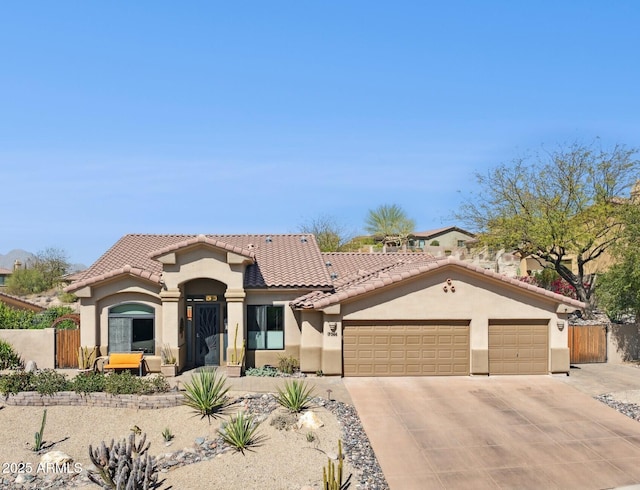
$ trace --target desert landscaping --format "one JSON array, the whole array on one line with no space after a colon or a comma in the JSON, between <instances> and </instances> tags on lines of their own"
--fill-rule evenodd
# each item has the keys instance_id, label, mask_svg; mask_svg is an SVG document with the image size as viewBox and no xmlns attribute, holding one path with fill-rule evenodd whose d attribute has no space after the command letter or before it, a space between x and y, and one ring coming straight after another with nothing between
<instances>
[{"instance_id":1,"label":"desert landscaping","mask_svg":"<svg viewBox=\"0 0 640 490\"><path fill-rule=\"evenodd\" d=\"M338 441L346 437L337 415L320 403L313 403L310 409L320 427L310 428L294 425L283 429L291 415L283 408L278 406L271 394L237 396L233 406L222 415L212 419L202 418L185 405L153 410L78 406L16 406L0 403L3 426L14 429L0 433L0 459L3 463L2 488L99 488L87 479L86 473L94 468L89 457L89 444L96 448L103 440L108 445L111 439L122 440L139 430L150 444L149 453L157 459L160 488L196 488L200 486L213 489L243 488L252 489L304 489L321 488L323 467L327 467L328 459L337 462ZM243 453L222 444L217 430L231 415L240 409L255 413L260 424L256 433L258 442ZM344 468L345 479L351 475L353 488L385 488L385 486L355 486L360 474L351 464L347 450ZM55 451L64 452L63 464L56 470L41 463L44 454ZM48 411L43 435L44 449L38 452L32 450L34 433L39 431L44 408ZM162 433L167 429L174 435L167 443Z\"/></svg>"}]
</instances>

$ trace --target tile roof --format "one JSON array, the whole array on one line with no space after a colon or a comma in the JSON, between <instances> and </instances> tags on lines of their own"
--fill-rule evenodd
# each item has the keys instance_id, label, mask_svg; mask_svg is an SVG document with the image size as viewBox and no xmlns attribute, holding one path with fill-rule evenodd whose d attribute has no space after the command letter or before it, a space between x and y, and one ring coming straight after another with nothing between
<instances>
[{"instance_id":1,"label":"tile roof","mask_svg":"<svg viewBox=\"0 0 640 490\"><path fill-rule=\"evenodd\" d=\"M13 273L13 271L5 268L0 267L0 274L4 275L8 275Z\"/></svg>"},{"instance_id":2,"label":"tile roof","mask_svg":"<svg viewBox=\"0 0 640 490\"><path fill-rule=\"evenodd\" d=\"M414 237L427 239L436 237L440 235L449 231L457 231L466 234L470 236L475 236L475 234L463 229L456 226L449 226L445 227L419 232L413 232L411 235Z\"/></svg>"},{"instance_id":3,"label":"tile roof","mask_svg":"<svg viewBox=\"0 0 640 490\"><path fill-rule=\"evenodd\" d=\"M410 254L405 254L407 258L387 267L382 267L377 271L368 271L362 270L362 276L357 272L348 276L342 283L336 282L334 291L313 292L300 297L290 303L292 307L306 309L320 309L390 285L421 274L448 266L456 266L529 291L536 294L552 299L557 302L581 309L585 307L584 303L523 282L517 279L505 276L450 257L443 259L436 259L425 254L413 254L414 259Z\"/></svg>"},{"instance_id":4,"label":"tile roof","mask_svg":"<svg viewBox=\"0 0 640 490\"><path fill-rule=\"evenodd\" d=\"M245 276L245 288L281 287L286 288L331 288L331 280L313 236L304 234L270 235L159 235L131 234L123 237L117 242L90 267L72 284L66 289L70 291L122 274L133 274L159 283L163 265L153 258L165 253L201 243L205 243L252 259L255 263L248 266Z\"/></svg>"},{"instance_id":5,"label":"tile roof","mask_svg":"<svg viewBox=\"0 0 640 490\"><path fill-rule=\"evenodd\" d=\"M43 311L47 309L37 304L19 297L0 292L0 301L14 308L39 312Z\"/></svg>"}]
</instances>

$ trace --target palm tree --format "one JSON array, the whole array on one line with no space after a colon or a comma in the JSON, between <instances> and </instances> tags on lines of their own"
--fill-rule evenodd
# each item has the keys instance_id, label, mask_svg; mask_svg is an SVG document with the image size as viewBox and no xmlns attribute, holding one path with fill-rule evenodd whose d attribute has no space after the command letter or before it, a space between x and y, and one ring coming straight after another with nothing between
<instances>
[{"instance_id":1,"label":"palm tree","mask_svg":"<svg viewBox=\"0 0 640 490\"><path fill-rule=\"evenodd\" d=\"M376 237L381 238L384 247L389 244L396 244L401 247L405 247L409 236L414 231L415 225L414 220L408 218L405 211L399 206L395 204L389 205L385 204L380 206L374 210L369 210L365 225L365 230Z\"/></svg>"}]
</instances>

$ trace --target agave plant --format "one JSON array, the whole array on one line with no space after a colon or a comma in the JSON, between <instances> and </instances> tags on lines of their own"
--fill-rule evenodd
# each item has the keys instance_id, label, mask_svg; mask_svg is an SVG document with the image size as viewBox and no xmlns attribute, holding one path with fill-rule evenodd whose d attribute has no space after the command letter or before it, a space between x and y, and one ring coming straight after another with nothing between
<instances>
[{"instance_id":1,"label":"agave plant","mask_svg":"<svg viewBox=\"0 0 640 490\"><path fill-rule=\"evenodd\" d=\"M252 446L259 445L265 436L256 435L259 423L255 421L254 417L242 411L234 416L232 416L228 422L222 425L218 432L226 443L234 447L243 454L245 450Z\"/></svg>"},{"instance_id":2,"label":"agave plant","mask_svg":"<svg viewBox=\"0 0 640 490\"><path fill-rule=\"evenodd\" d=\"M307 408L312 394L314 390L314 386L308 386L305 381L292 380L284 383L284 389L278 388L278 393L276 396L278 403L293 413L298 413Z\"/></svg>"},{"instance_id":3,"label":"agave plant","mask_svg":"<svg viewBox=\"0 0 640 490\"><path fill-rule=\"evenodd\" d=\"M201 418L208 417L209 424L211 421L211 417L215 417L229 405L229 398L227 394L230 388L226 383L226 377L217 373L214 369L207 369L194 374L190 382L185 382L184 387L185 391L183 403L188 406L201 415Z\"/></svg>"}]
</instances>

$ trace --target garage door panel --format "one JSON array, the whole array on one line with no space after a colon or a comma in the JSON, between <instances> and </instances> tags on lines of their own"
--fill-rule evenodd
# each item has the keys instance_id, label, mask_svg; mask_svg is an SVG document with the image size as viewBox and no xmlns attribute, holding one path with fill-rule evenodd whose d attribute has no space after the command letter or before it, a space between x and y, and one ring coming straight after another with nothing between
<instances>
[{"instance_id":1,"label":"garage door panel","mask_svg":"<svg viewBox=\"0 0 640 490\"><path fill-rule=\"evenodd\" d=\"M539 324L529 325L522 321L517 321L514 325L502 324L489 326L489 374L548 374L548 326Z\"/></svg>"},{"instance_id":2,"label":"garage door panel","mask_svg":"<svg viewBox=\"0 0 640 490\"><path fill-rule=\"evenodd\" d=\"M344 376L402 376L425 375L469 375L469 327L465 325L404 325L400 324L388 325L349 325L345 321L343 350L344 360Z\"/></svg>"}]
</instances>

